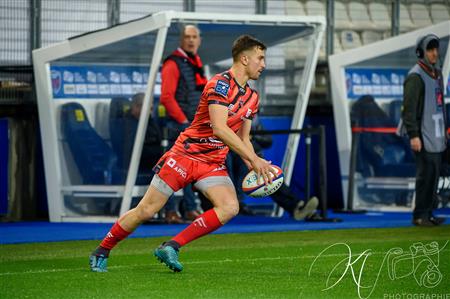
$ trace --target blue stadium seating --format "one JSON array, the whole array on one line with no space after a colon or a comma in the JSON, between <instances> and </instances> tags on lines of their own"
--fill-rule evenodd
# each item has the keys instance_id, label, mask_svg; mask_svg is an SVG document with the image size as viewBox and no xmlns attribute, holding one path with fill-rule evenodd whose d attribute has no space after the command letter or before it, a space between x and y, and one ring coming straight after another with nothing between
<instances>
[{"instance_id":1,"label":"blue stadium seating","mask_svg":"<svg viewBox=\"0 0 450 299\"><path fill-rule=\"evenodd\" d=\"M138 124L137 120L127 114L131 108L131 101L123 97L111 98L109 121L109 126L112 148L117 157L117 164L119 177L117 182L124 184L126 179L133 149ZM141 165L137 176L136 183L138 185L148 185L154 173L149 169L142 169Z\"/></svg>"},{"instance_id":2,"label":"blue stadium seating","mask_svg":"<svg viewBox=\"0 0 450 299\"><path fill-rule=\"evenodd\" d=\"M107 143L95 130L91 125L88 119L84 108L81 104L73 102L61 105L61 128L64 140L67 142L82 179L83 184L99 184L101 185L114 183L116 163L117 159L115 154Z\"/></svg>"},{"instance_id":3,"label":"blue stadium seating","mask_svg":"<svg viewBox=\"0 0 450 299\"><path fill-rule=\"evenodd\" d=\"M357 171L361 173L363 177L375 176L380 177L408 177L414 174L414 164L412 155L407 144L404 139L394 134L367 132L360 133L359 137L357 159ZM353 104L351 114L352 126L363 128L391 128L397 126L398 121L390 117L381 109L372 96L363 96ZM392 104L393 115L399 114L397 110L401 105L396 102Z\"/></svg>"},{"instance_id":4,"label":"blue stadium seating","mask_svg":"<svg viewBox=\"0 0 450 299\"><path fill-rule=\"evenodd\" d=\"M403 101L401 100L394 100L389 103L389 115L393 125L396 126L399 122L401 117L402 105Z\"/></svg>"},{"instance_id":5,"label":"blue stadium seating","mask_svg":"<svg viewBox=\"0 0 450 299\"><path fill-rule=\"evenodd\" d=\"M137 127L137 122L127 118L125 116L131 108L131 103L126 97L117 97L111 99L109 114L109 129L112 148L117 156L117 165L119 169L128 169L132 148Z\"/></svg>"}]
</instances>

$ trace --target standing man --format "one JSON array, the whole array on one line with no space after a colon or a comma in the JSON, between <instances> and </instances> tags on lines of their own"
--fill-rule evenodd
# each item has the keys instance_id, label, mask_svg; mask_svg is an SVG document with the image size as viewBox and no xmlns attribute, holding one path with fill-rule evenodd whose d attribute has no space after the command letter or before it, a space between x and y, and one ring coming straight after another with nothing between
<instances>
[{"instance_id":1,"label":"standing man","mask_svg":"<svg viewBox=\"0 0 450 299\"><path fill-rule=\"evenodd\" d=\"M213 203L214 208L206 211L175 237L164 243L154 251L154 255L168 267L177 273L184 268L178 260L179 249L194 240L216 230L238 214L239 205L235 189L224 164L226 156L230 148L242 158L245 164L263 178L266 184L271 183L271 174L277 175L269 162L257 156L250 141L251 120L258 110L259 102L259 94L248 86L247 81L258 79L265 67L265 44L250 36L244 34L234 41L232 49L233 65L228 71L214 76L207 84L202 94L198 108L192 123L177 139L173 147L163 155L155 167L155 174L146 193L138 205L120 217L100 244L89 257L90 269L96 272L106 272L108 256L112 248L131 233L142 223L151 217L163 207L167 200L173 193L191 183Z\"/></svg>"},{"instance_id":2,"label":"standing man","mask_svg":"<svg viewBox=\"0 0 450 299\"><path fill-rule=\"evenodd\" d=\"M164 62L161 73L162 81L160 102L166 109L169 119L167 123L169 144L169 147L172 146L179 134L193 121L198 104L203 90L207 82L204 72L202 62L197 52L201 42L199 29L193 25L186 25L182 30L180 37L180 45ZM191 186L189 185L183 189L183 196L186 220L192 221L199 216L194 193ZM172 196L166 205L166 221L169 223L182 223L183 221L177 211L175 198Z\"/></svg>"},{"instance_id":3,"label":"standing man","mask_svg":"<svg viewBox=\"0 0 450 299\"><path fill-rule=\"evenodd\" d=\"M444 112L445 108L444 99L443 79L441 71L438 67L437 63L439 59L439 38L432 33L418 39L416 47L417 63L410 71L404 83L404 92L402 120L410 141L411 148L416 158L416 182L415 186L416 200L412 223L417 226L433 226L443 224L444 218L434 217L432 211L435 206L437 198L437 185L439 179L442 155L447 145L447 132Z\"/></svg>"}]
</instances>

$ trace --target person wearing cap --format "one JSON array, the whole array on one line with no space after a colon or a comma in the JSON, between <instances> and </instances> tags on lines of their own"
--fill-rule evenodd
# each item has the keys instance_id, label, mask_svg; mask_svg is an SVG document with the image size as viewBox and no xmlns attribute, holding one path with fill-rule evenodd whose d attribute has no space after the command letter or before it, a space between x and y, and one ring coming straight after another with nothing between
<instances>
[{"instance_id":1,"label":"person wearing cap","mask_svg":"<svg viewBox=\"0 0 450 299\"><path fill-rule=\"evenodd\" d=\"M442 224L445 219L433 216L433 210L437 205L437 188L442 160L442 153L446 150L448 137L444 112L445 108L444 98L443 77L438 65L439 57L439 38L433 34L428 34L418 39L416 47L417 62L409 72L404 84L402 119L403 125L410 141L411 148L415 155L416 161L415 205L412 223L417 226L434 226Z\"/></svg>"}]
</instances>

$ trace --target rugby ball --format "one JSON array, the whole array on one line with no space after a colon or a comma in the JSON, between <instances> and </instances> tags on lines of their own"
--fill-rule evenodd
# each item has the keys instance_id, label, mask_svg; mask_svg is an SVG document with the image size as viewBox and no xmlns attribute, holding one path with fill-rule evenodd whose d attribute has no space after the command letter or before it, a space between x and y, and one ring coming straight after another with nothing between
<instances>
[{"instance_id":1,"label":"rugby ball","mask_svg":"<svg viewBox=\"0 0 450 299\"><path fill-rule=\"evenodd\" d=\"M275 169L277 173L276 177L271 173L273 180L271 184L267 185L264 184L264 180L262 178L259 180L256 172L252 170L244 177L242 184L242 190L248 195L256 198L265 197L270 195L277 191L282 185L284 180L284 176L282 171L280 167L272 165L273 169Z\"/></svg>"}]
</instances>

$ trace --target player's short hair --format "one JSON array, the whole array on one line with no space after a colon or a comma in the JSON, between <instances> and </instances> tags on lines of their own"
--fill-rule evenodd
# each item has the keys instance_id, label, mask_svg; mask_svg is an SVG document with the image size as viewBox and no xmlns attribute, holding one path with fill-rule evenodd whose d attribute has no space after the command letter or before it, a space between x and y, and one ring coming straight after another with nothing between
<instances>
[{"instance_id":1,"label":"player's short hair","mask_svg":"<svg viewBox=\"0 0 450 299\"><path fill-rule=\"evenodd\" d=\"M243 52L252 48L256 47L262 50L266 50L266 45L254 37L249 35L240 35L234 42L232 48L232 53L233 61L237 61L239 59L239 55Z\"/></svg>"}]
</instances>

